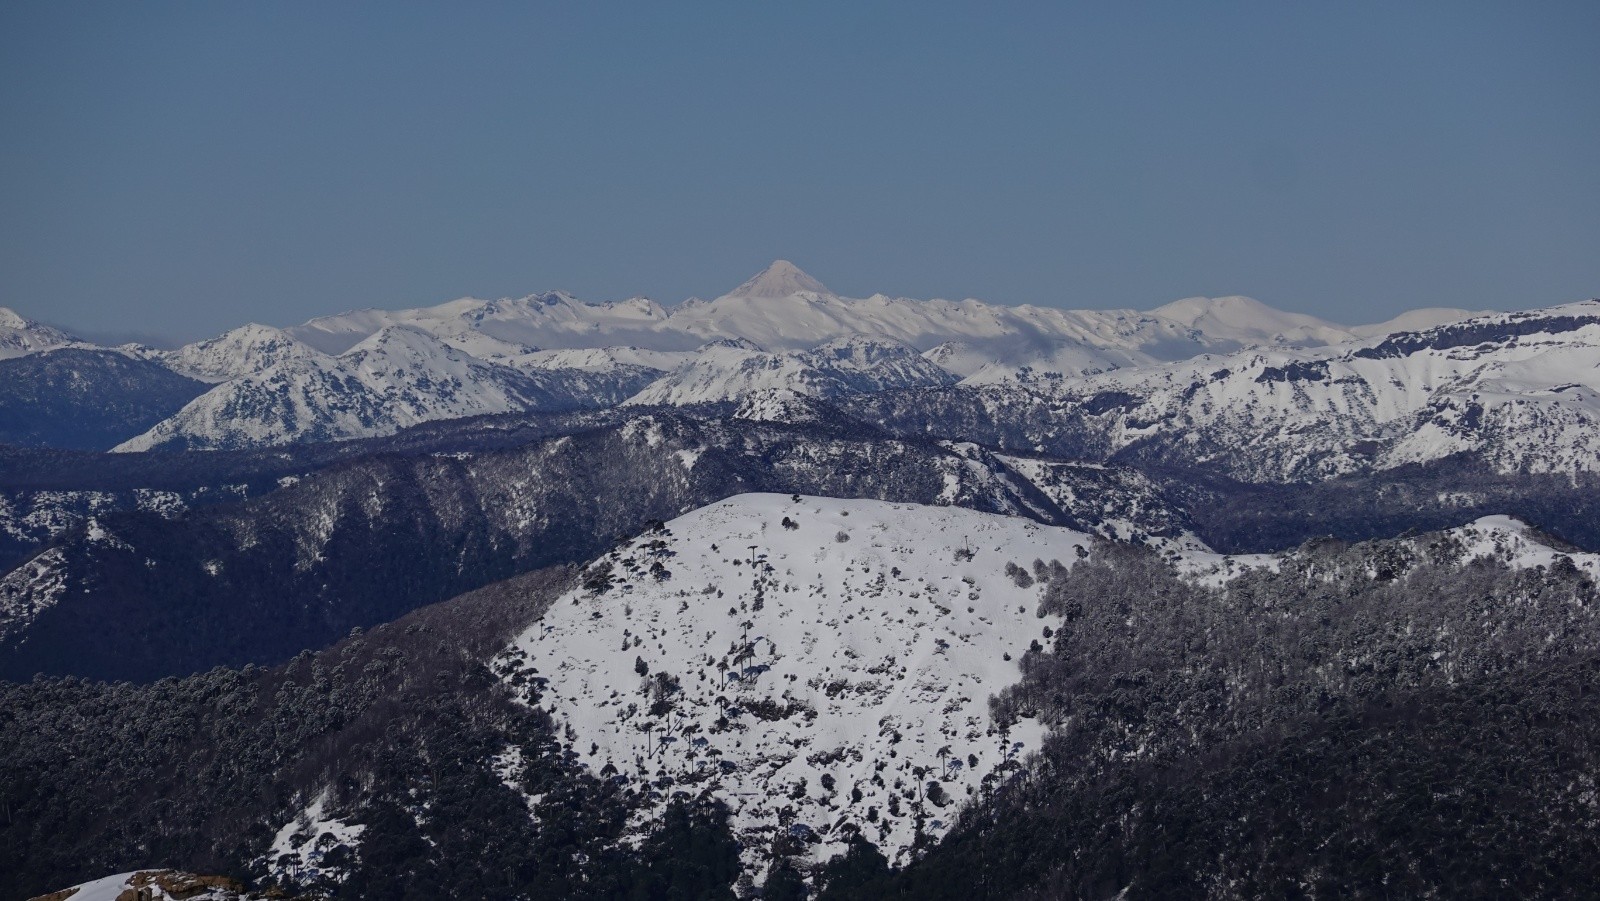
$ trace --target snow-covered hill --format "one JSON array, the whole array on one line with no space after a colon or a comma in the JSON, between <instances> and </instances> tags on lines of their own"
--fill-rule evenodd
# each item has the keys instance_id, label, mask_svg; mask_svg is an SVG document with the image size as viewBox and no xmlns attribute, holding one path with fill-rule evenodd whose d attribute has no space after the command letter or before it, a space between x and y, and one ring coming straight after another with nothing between
<instances>
[{"instance_id":1,"label":"snow-covered hill","mask_svg":"<svg viewBox=\"0 0 1600 901\"><path fill-rule=\"evenodd\" d=\"M163 421L210 387L206 383L182 376L158 362L114 350L75 345L64 345L0 360L0 444L82 450L104 450Z\"/></svg>"},{"instance_id":2,"label":"snow-covered hill","mask_svg":"<svg viewBox=\"0 0 1600 901\"><path fill-rule=\"evenodd\" d=\"M514 685L534 684L575 752L593 771L642 793L656 812L675 793L709 790L730 804L748 865L759 869L778 832L809 842L813 861L835 856L858 831L902 863L919 834L938 838L958 806L1001 783L1044 734L1032 719L1001 731L989 717L988 697L1020 678L1019 659L1034 642L1045 644L1061 621L1038 613L1042 581L1091 551L1092 541L1081 532L970 510L800 496L749 493L703 507L646 532L586 567L581 586L564 595L497 660L496 669ZM1515 519L1488 516L1467 526L1411 539L1414 552L1463 562L1485 556L1517 569L1568 564L1600 576L1600 555L1564 552ZM1217 585L1255 567L1281 565L1272 555L1221 556L1198 546L1166 554L1189 577Z\"/></svg>"},{"instance_id":3,"label":"snow-covered hill","mask_svg":"<svg viewBox=\"0 0 1600 901\"><path fill-rule=\"evenodd\" d=\"M775 828L815 841L818 858L840 852L850 831L859 830L901 861L919 832L942 835L958 804L988 789L1043 737L1032 723L1001 733L988 720L988 696L1018 679L1020 654L1060 623L1035 616L1039 590L1030 574L1034 560L1072 562L1090 540L1080 532L966 510L782 495L744 495L691 512L602 558L586 570L584 587L557 601L541 622L519 638L510 657L526 660L547 683L544 695L553 714L572 729L571 745L596 771L669 796L675 788L712 787L735 808L735 822L753 856L770 845Z\"/></svg>"}]
</instances>

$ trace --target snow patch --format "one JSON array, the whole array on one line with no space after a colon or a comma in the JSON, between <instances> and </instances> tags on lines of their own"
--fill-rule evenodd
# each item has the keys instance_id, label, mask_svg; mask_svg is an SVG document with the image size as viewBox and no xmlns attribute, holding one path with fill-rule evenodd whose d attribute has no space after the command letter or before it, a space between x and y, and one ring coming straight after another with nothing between
<instances>
[{"instance_id":1,"label":"snow patch","mask_svg":"<svg viewBox=\"0 0 1600 901\"><path fill-rule=\"evenodd\" d=\"M277 878L303 882L321 879L340 881L344 875L341 868L330 857L336 849L344 848L353 853L358 850L360 837L366 826L348 823L328 813L329 793L325 791L316 796L308 806L279 830L263 863L268 872Z\"/></svg>"}]
</instances>

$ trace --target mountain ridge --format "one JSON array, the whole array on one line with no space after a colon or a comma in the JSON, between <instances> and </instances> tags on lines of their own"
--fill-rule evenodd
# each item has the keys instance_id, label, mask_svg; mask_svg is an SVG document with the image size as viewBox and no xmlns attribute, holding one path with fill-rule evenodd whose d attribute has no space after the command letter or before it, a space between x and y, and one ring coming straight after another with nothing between
<instances>
[{"instance_id":1,"label":"mountain ridge","mask_svg":"<svg viewBox=\"0 0 1600 901\"><path fill-rule=\"evenodd\" d=\"M141 433L121 435L116 447L127 452L167 448L233 448L386 435L421 422L475 415L602 407L617 404L696 404L736 402L751 392L784 391L823 398L960 384L1006 391L1105 383L1114 392L1126 378L1146 379L1173 366L1195 368L1229 355L1283 353L1322 367L1322 348L1354 348L1369 355L1442 338L1444 328L1504 328L1499 316L1535 320L1563 315L1564 306L1523 314L1474 315L1453 309L1414 310L1387 322L1350 328L1239 296L1179 299L1147 312L1070 310L961 301L839 297L790 262L778 260L727 295L668 308L646 298L591 305L560 291L488 301L465 298L411 310L368 310L319 318L286 329L250 324L169 352L130 347L111 349L216 386ZM1474 416L1464 402L1440 403L1429 447L1460 446L1458 420ZM1497 382L1517 394L1540 394L1539 380L1565 374L1523 366ZM1568 416L1569 405L1548 407L1535 429L1555 415L1563 434L1578 434L1586 420ZM37 328L12 341L32 347L71 337ZM374 364L372 341L409 357L405 365ZM901 348L868 362L839 348ZM1395 457L1416 460L1438 451L1423 448ZM1496 405L1498 413L1523 417L1512 406Z\"/></svg>"}]
</instances>

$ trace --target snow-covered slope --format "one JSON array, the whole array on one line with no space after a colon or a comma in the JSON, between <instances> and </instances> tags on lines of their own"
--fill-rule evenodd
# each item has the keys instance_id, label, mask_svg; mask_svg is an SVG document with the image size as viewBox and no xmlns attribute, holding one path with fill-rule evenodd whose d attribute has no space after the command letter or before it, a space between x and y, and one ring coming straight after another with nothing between
<instances>
[{"instance_id":1,"label":"snow-covered slope","mask_svg":"<svg viewBox=\"0 0 1600 901\"><path fill-rule=\"evenodd\" d=\"M1385 322L1351 327L1350 331L1359 339L1377 338L1397 333L1425 330L1468 319L1494 315L1493 310L1470 311L1457 308L1420 308L1405 312Z\"/></svg>"},{"instance_id":2,"label":"snow-covered slope","mask_svg":"<svg viewBox=\"0 0 1600 901\"><path fill-rule=\"evenodd\" d=\"M755 392L786 391L794 394L823 397L913 387L931 387L954 383L953 376L905 345L859 337L828 342L811 350L769 353L742 339L722 339L702 347L688 361L629 400L629 404L666 404L681 405L736 400Z\"/></svg>"},{"instance_id":3,"label":"snow-covered slope","mask_svg":"<svg viewBox=\"0 0 1600 901\"><path fill-rule=\"evenodd\" d=\"M24 317L9 308L0 307L0 359L10 358L49 348L79 342L73 336L59 330Z\"/></svg>"},{"instance_id":4,"label":"snow-covered slope","mask_svg":"<svg viewBox=\"0 0 1600 901\"><path fill-rule=\"evenodd\" d=\"M510 368L480 360L421 330L408 326L389 326L358 344L340 357L341 364L354 371L363 385L380 396L385 415L400 427L430 420L510 411L529 407L536 390L526 377Z\"/></svg>"},{"instance_id":5,"label":"snow-covered slope","mask_svg":"<svg viewBox=\"0 0 1600 901\"><path fill-rule=\"evenodd\" d=\"M1020 654L1060 623L1036 616L1039 586L1006 570L1008 562L1027 569L1035 559L1071 562L1089 542L1083 533L968 510L780 495L743 495L690 513L600 559L585 572L585 586L562 598L513 646L547 683L544 698L554 715L573 730L571 745L598 772L670 795L673 788L712 788L732 806L750 856L767 847L777 827L817 840L817 857L839 853L849 832L857 828L902 862L918 831L937 836L945 830L956 808L1000 779L1043 735L1032 722L1002 733L988 719L988 696L1018 679Z\"/></svg>"},{"instance_id":6,"label":"snow-covered slope","mask_svg":"<svg viewBox=\"0 0 1600 901\"><path fill-rule=\"evenodd\" d=\"M1218 466L1253 479L1305 479L1440 459L1460 452L1478 456L1503 471L1567 471L1600 469L1600 302L1591 301L1542 310L1495 314L1361 342L1304 350L1254 350L1047 383L1035 380L1030 387L1056 399L1059 420L1098 434L1107 457L1130 453ZM1005 390L993 389L995 403L1005 403Z\"/></svg>"},{"instance_id":7,"label":"snow-covered slope","mask_svg":"<svg viewBox=\"0 0 1600 901\"><path fill-rule=\"evenodd\" d=\"M1240 296L1228 296L1216 298L1195 297L1178 300L1152 310L1151 315L1175 322L1213 337L1228 337L1245 342L1264 335L1269 336L1269 343L1281 345L1324 345L1348 340L1354 336L1348 329L1315 317L1276 310L1251 298Z\"/></svg>"},{"instance_id":8,"label":"snow-covered slope","mask_svg":"<svg viewBox=\"0 0 1600 901\"><path fill-rule=\"evenodd\" d=\"M1497 515L1482 517L1467 525L1442 533L1448 539L1459 542L1464 560L1484 558L1495 560L1515 569L1531 569L1569 564L1589 574L1591 578L1600 579L1600 554L1580 552L1569 548L1556 547L1551 539L1515 517ZM1413 542L1420 544L1425 538Z\"/></svg>"},{"instance_id":9,"label":"snow-covered slope","mask_svg":"<svg viewBox=\"0 0 1600 901\"><path fill-rule=\"evenodd\" d=\"M1146 475L1134 469L1084 463L998 455L996 459L1037 488L1066 514L1069 522L1082 530L1115 540L1130 541L1170 551L1202 552L1210 550L1195 534L1189 518L1171 502L1159 486Z\"/></svg>"},{"instance_id":10,"label":"snow-covered slope","mask_svg":"<svg viewBox=\"0 0 1600 901\"><path fill-rule=\"evenodd\" d=\"M513 358L512 364L523 369L564 369L603 372L611 371L621 367L633 367L643 370L652 370L663 374L681 365L692 356L687 352L656 351L630 346L612 346L603 348L585 348L532 351Z\"/></svg>"},{"instance_id":11,"label":"snow-covered slope","mask_svg":"<svg viewBox=\"0 0 1600 901\"><path fill-rule=\"evenodd\" d=\"M324 441L391 432L397 427L386 421L381 396L367 388L354 373L333 358L318 356L267 368L261 372L223 382L148 431L117 446L115 451L144 451L159 448L217 449L260 446L309 441Z\"/></svg>"},{"instance_id":12,"label":"snow-covered slope","mask_svg":"<svg viewBox=\"0 0 1600 901\"><path fill-rule=\"evenodd\" d=\"M426 421L533 409L556 410L615 405L660 375L644 366L597 361L583 368L563 368L549 364L519 368L473 356L431 333L408 325L390 325L366 338L336 358L317 351L277 330L251 326L177 352L173 364L201 376L227 379L148 431L117 446L118 451L142 451L160 447L231 448L384 435Z\"/></svg>"},{"instance_id":13,"label":"snow-covered slope","mask_svg":"<svg viewBox=\"0 0 1600 901\"><path fill-rule=\"evenodd\" d=\"M385 327L405 324L426 330L475 354L483 352L470 343L478 336L526 348L588 348L635 344L649 349L688 350L701 342L661 329L668 315L663 307L643 297L612 303L587 304L563 292L549 292L525 297L490 300L463 298L432 307L393 311L368 309L318 318L286 330L297 338L328 353L341 353Z\"/></svg>"},{"instance_id":14,"label":"snow-covered slope","mask_svg":"<svg viewBox=\"0 0 1600 901\"><path fill-rule=\"evenodd\" d=\"M323 880L342 882L354 856L360 854L360 839L365 826L346 822L329 811L329 792L325 791L315 796L295 817L290 819L278 830L268 851L255 865L281 883L296 880L302 884ZM342 849L346 853L334 854L334 849Z\"/></svg>"},{"instance_id":15,"label":"snow-covered slope","mask_svg":"<svg viewBox=\"0 0 1600 901\"><path fill-rule=\"evenodd\" d=\"M988 697L1020 678L1019 659L1032 642L1046 643L1059 620L1036 613L1049 561L1070 564L1094 547L1084 533L970 510L787 495L748 494L700 508L633 539L585 568L581 586L564 595L497 660L496 669L514 685L537 685L539 701L566 731L567 743L592 770L640 793L654 813L676 792L710 791L730 804L748 867L759 869L777 831L809 841L814 861L837 855L858 830L893 859L904 862L919 833L938 838L959 804L1002 782L1043 735L1031 719L1004 733L989 719ZM1600 576L1600 555L1563 552L1514 519L1488 516L1466 526L1411 539L1417 554L1462 563L1484 556L1516 568L1570 564ZM1196 580L1222 584L1255 567L1277 567L1284 555L1216 555L1198 547L1167 550L1166 557Z\"/></svg>"},{"instance_id":16,"label":"snow-covered slope","mask_svg":"<svg viewBox=\"0 0 1600 901\"><path fill-rule=\"evenodd\" d=\"M1242 345L1261 344L1280 346L1315 346L1342 343L1361 337L1377 337L1394 331L1437 325L1474 315L1468 311L1440 309L1419 310L1405 317L1374 325L1346 327L1312 316L1277 310L1249 297L1227 296L1215 298L1195 297L1178 300L1150 311L1152 316L1179 323L1214 340L1232 340Z\"/></svg>"}]
</instances>

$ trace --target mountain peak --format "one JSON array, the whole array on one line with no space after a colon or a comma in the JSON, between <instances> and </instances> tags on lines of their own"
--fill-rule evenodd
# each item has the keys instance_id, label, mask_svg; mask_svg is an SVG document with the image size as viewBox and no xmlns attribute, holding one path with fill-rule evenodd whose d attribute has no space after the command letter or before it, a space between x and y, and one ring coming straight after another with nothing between
<instances>
[{"instance_id":1,"label":"mountain peak","mask_svg":"<svg viewBox=\"0 0 1600 901\"><path fill-rule=\"evenodd\" d=\"M824 285L787 260L776 260L761 272L730 292L727 296L759 298L774 297L785 297L804 292L828 295L833 294Z\"/></svg>"}]
</instances>

